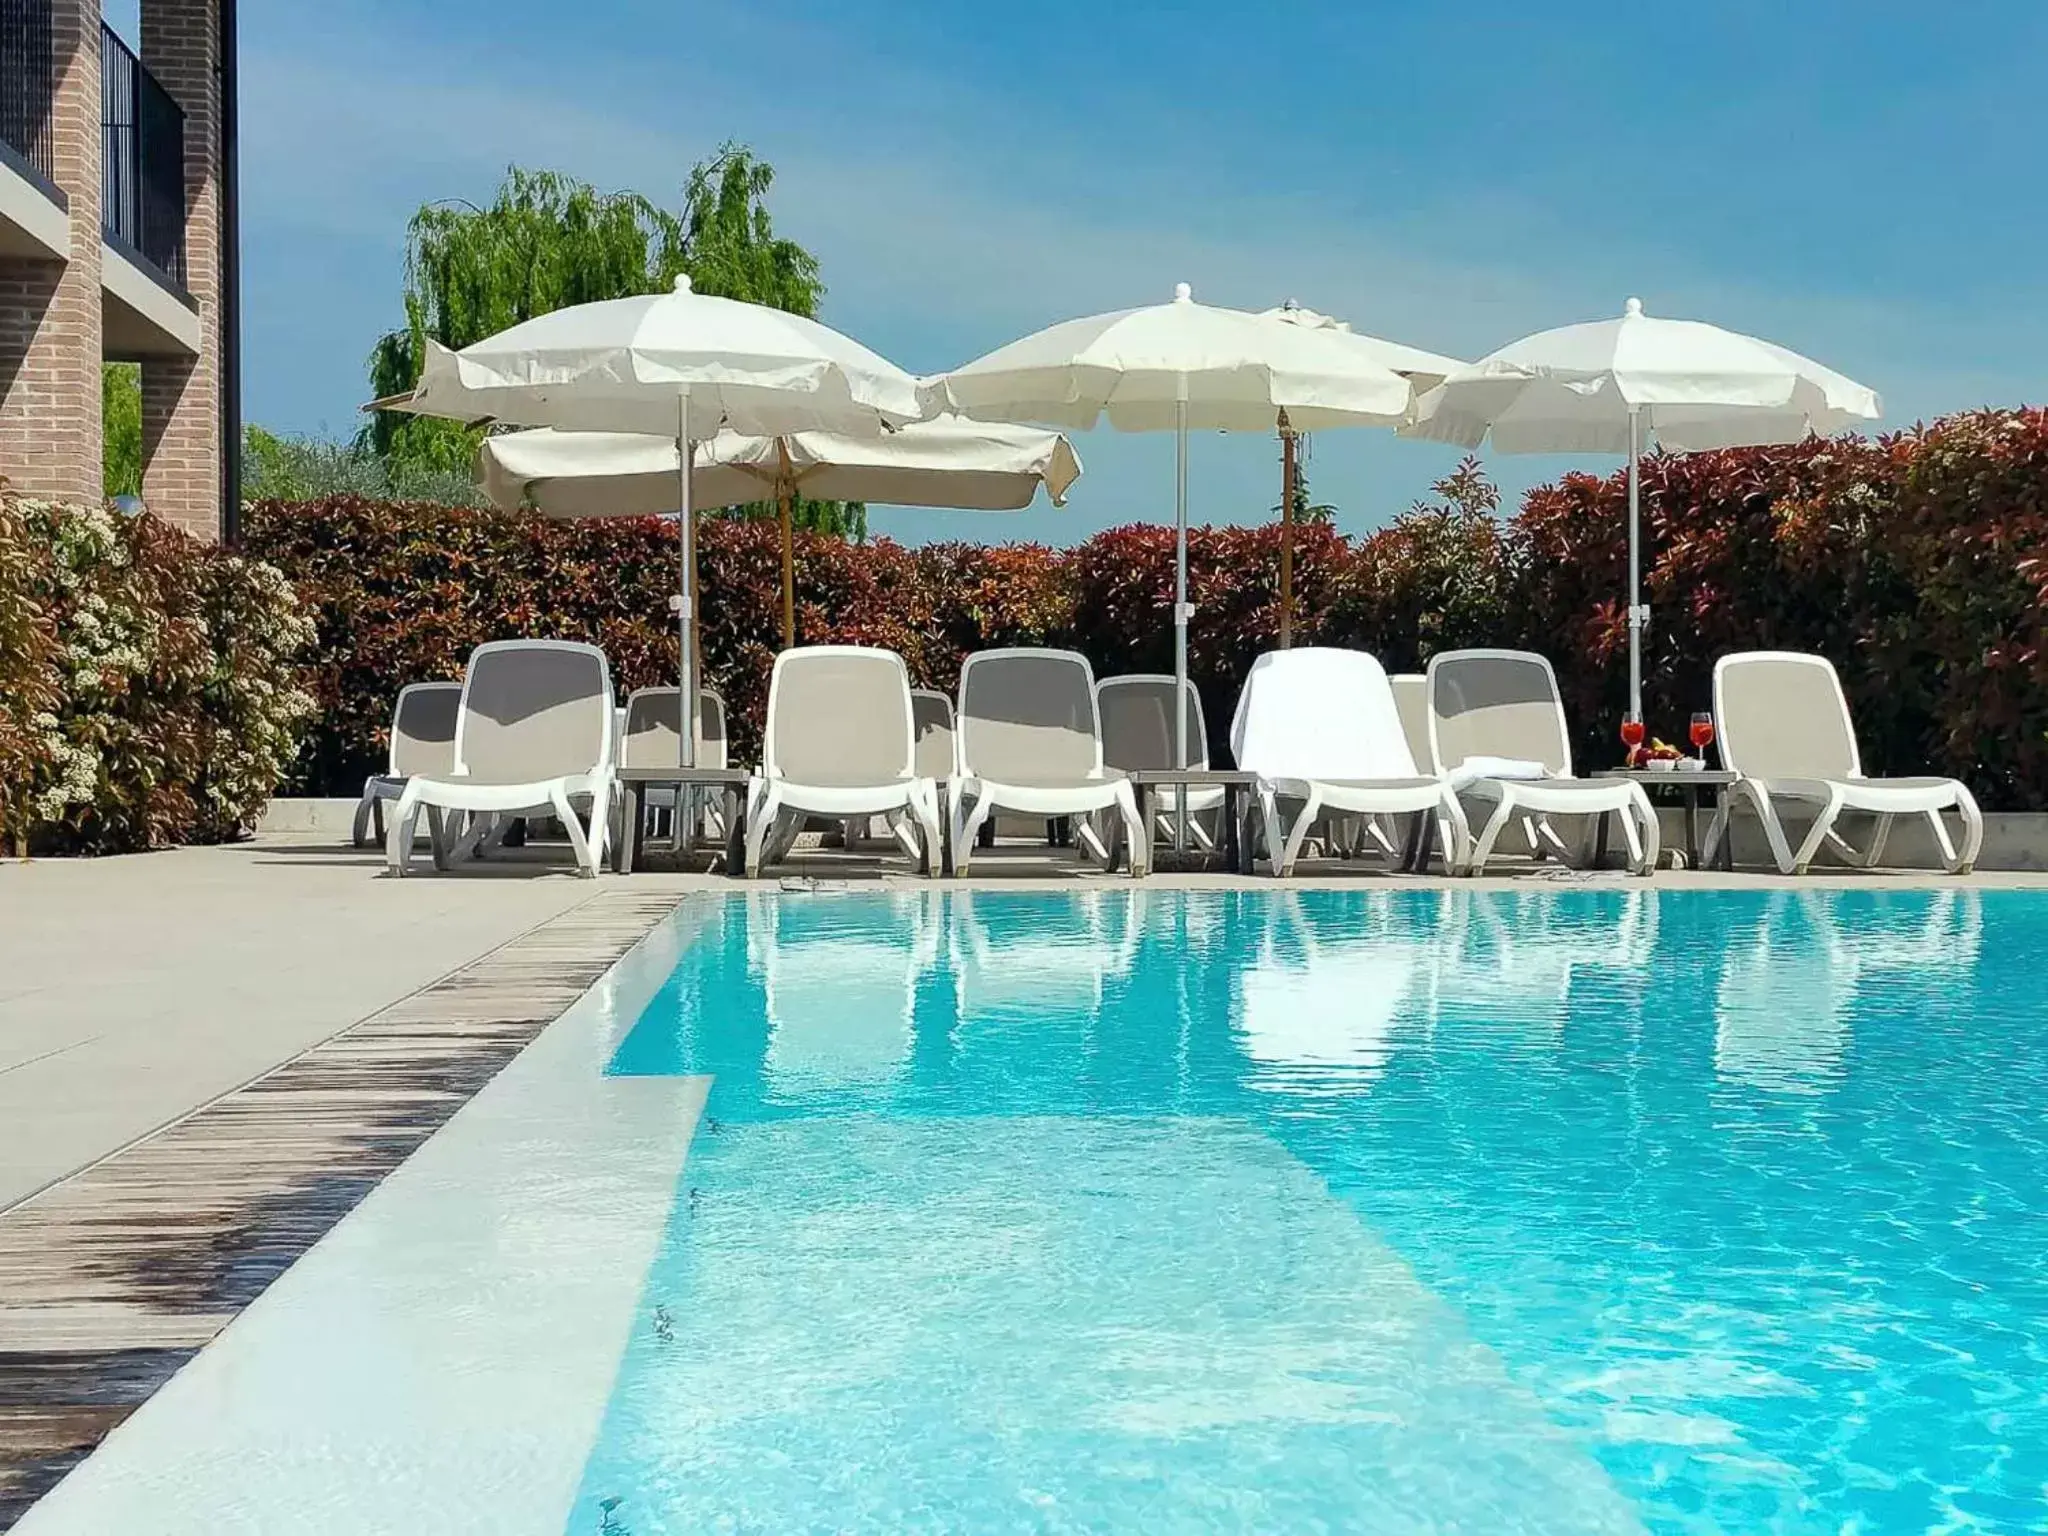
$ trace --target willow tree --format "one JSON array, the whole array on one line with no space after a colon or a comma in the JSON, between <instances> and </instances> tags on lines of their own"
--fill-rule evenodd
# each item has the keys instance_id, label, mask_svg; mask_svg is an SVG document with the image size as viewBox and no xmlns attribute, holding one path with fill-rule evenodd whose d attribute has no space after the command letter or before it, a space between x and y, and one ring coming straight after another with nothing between
<instances>
[{"instance_id":1,"label":"willow tree","mask_svg":"<svg viewBox=\"0 0 2048 1536\"><path fill-rule=\"evenodd\" d=\"M408 226L404 272L405 326L380 338L369 358L369 386L377 398L409 390L419 379L429 339L454 350L559 307L665 290L685 272L696 291L813 315L824 292L815 257L795 241L776 236L766 202L774 171L743 145L729 144L688 173L679 214L631 191L604 192L560 173L512 167L489 206L444 201L420 207ZM474 459L478 434L457 423L379 412L362 438L378 455L419 469L468 474ZM832 532L858 533L865 522L859 508L806 502L797 521Z\"/></svg>"}]
</instances>

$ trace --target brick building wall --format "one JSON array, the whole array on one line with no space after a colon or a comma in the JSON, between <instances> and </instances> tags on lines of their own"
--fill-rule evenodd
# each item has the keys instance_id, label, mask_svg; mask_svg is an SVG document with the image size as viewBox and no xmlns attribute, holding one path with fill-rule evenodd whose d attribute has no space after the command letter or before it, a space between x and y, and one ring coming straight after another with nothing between
<instances>
[{"instance_id":1,"label":"brick building wall","mask_svg":"<svg viewBox=\"0 0 2048 1536\"><path fill-rule=\"evenodd\" d=\"M221 527L220 307L221 87L217 0L144 0L141 10L141 56L144 64L185 112L185 186L186 192L185 287L197 304L203 344L197 359L149 359L142 364L143 499L153 512L198 534L216 537Z\"/></svg>"},{"instance_id":2,"label":"brick building wall","mask_svg":"<svg viewBox=\"0 0 2048 1536\"><path fill-rule=\"evenodd\" d=\"M54 179L69 197L70 261L0 258L0 471L20 490L67 500L98 501L103 490L100 368L102 355L100 6L97 0L54 0L52 22L56 80L48 132L52 135Z\"/></svg>"},{"instance_id":3,"label":"brick building wall","mask_svg":"<svg viewBox=\"0 0 2048 1536\"><path fill-rule=\"evenodd\" d=\"M70 254L68 262L0 254L0 474L24 492L70 500L98 501L104 484L101 366L105 356L102 221L103 124L100 0L51 0L55 85L51 118L52 178L68 199ZM218 0L141 0L139 52L144 66L184 112L184 286L197 312L200 342L196 358L158 349L142 361L143 499L153 512L204 537L217 537L222 527L221 310L222 88Z\"/></svg>"}]
</instances>

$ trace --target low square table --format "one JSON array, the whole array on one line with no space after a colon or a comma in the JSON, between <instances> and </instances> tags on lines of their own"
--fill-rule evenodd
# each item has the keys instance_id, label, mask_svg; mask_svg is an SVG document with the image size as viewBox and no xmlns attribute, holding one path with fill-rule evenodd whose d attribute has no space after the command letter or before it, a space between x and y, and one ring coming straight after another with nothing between
<instances>
[{"instance_id":1,"label":"low square table","mask_svg":"<svg viewBox=\"0 0 2048 1536\"><path fill-rule=\"evenodd\" d=\"M1625 779L1641 785L1654 801L1661 794L1681 794L1685 805L1688 868L1700 869L1697 817L1703 793L1711 792L1713 809L1719 813L1726 790L1737 781L1738 775L1728 770L1650 770L1638 768L1609 768L1596 771L1592 777L1603 779ZM1732 871L1732 837L1725 828L1716 852L1715 867L1724 871ZM1600 818L1595 857L1596 863L1603 862L1607 851L1608 817Z\"/></svg>"},{"instance_id":2,"label":"low square table","mask_svg":"<svg viewBox=\"0 0 2048 1536\"><path fill-rule=\"evenodd\" d=\"M1126 775L1135 788L1141 825L1145 828L1148 841L1146 867L1149 873L1153 862L1150 841L1155 818L1158 787L1177 785L1189 788L1219 787L1223 789L1224 849L1226 868L1235 874L1253 873L1249 849L1245 847L1240 830L1249 795L1257 783L1257 775L1246 771L1199 768L1177 768L1128 770Z\"/></svg>"},{"instance_id":3,"label":"low square table","mask_svg":"<svg viewBox=\"0 0 2048 1536\"><path fill-rule=\"evenodd\" d=\"M613 852L614 870L621 874L632 874L643 850L644 830L642 795L648 785L669 785L677 790L676 816L682 817L685 790L709 788L722 792L726 842L724 850L726 873L735 879L744 875L744 819L745 791L752 774L740 768L684 768L679 766L655 768L638 767L615 770L622 803L624 832Z\"/></svg>"}]
</instances>

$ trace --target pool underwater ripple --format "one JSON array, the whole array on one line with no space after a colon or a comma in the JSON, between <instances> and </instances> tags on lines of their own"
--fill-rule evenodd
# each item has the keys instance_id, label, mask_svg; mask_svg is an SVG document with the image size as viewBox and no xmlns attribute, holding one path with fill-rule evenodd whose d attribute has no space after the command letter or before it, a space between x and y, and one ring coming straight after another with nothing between
<instances>
[{"instance_id":1,"label":"pool underwater ripple","mask_svg":"<svg viewBox=\"0 0 2048 1536\"><path fill-rule=\"evenodd\" d=\"M1023 1529L1996 1530L2048 1522L2048 1409L2042 1397L2044 1093L2048 899L2020 893L1568 890L758 894L711 905L698 935L611 1062L614 1074L712 1073L713 1089L569 1530Z\"/></svg>"}]
</instances>

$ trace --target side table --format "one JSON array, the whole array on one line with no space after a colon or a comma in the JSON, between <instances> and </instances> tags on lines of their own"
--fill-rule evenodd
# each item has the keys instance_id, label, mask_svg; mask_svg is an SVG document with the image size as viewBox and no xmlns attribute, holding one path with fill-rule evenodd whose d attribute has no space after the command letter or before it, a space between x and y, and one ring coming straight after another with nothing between
<instances>
[{"instance_id":1,"label":"side table","mask_svg":"<svg viewBox=\"0 0 2048 1536\"><path fill-rule=\"evenodd\" d=\"M740 768L685 768L677 766L657 768L635 767L615 771L622 804L623 834L613 852L614 871L631 875L643 850L645 818L642 813L642 796L647 785L670 785L677 791L676 817L685 817L689 790L714 788L722 794L726 840L723 852L726 873L735 879L744 875L744 812L746 787L752 775Z\"/></svg>"},{"instance_id":2,"label":"side table","mask_svg":"<svg viewBox=\"0 0 2048 1536\"><path fill-rule=\"evenodd\" d=\"M1638 768L1609 768L1596 771L1592 777L1604 779L1625 779L1640 785L1654 802L1661 794L1679 794L1683 799L1686 816L1686 853L1689 868L1700 869L1698 817L1702 795L1711 794L1711 805L1716 814L1721 812L1725 791L1737 781L1738 775L1726 770L1650 770ZM1716 851L1715 868L1732 871L1732 838L1725 827ZM1604 862L1608 837L1608 817L1602 816L1597 836L1595 862Z\"/></svg>"}]
</instances>

